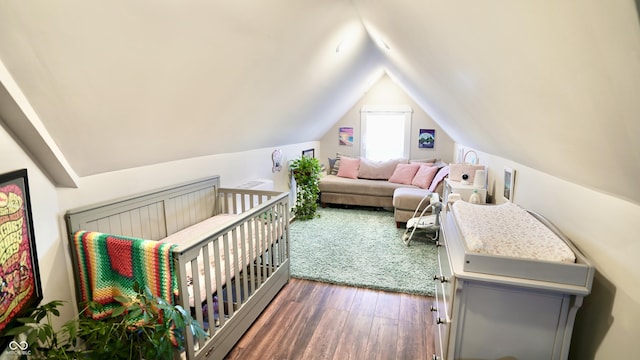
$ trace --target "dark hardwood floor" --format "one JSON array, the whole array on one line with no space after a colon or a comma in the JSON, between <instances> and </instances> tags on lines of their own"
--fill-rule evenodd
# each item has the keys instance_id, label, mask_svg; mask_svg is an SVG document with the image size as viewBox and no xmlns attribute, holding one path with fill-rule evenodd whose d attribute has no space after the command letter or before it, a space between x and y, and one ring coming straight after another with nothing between
<instances>
[{"instance_id":1,"label":"dark hardwood floor","mask_svg":"<svg viewBox=\"0 0 640 360\"><path fill-rule=\"evenodd\" d=\"M429 310L434 298L333 285L292 278L227 356L226 360L265 359L401 359L431 359L434 349L433 316Z\"/></svg>"}]
</instances>

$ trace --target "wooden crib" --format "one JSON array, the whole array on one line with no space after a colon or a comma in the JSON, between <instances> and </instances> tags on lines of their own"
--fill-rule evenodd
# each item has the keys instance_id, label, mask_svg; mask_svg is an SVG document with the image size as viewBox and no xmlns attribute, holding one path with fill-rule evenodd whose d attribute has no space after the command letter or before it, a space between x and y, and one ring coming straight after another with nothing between
<instances>
[{"instance_id":1,"label":"wooden crib","mask_svg":"<svg viewBox=\"0 0 640 360\"><path fill-rule=\"evenodd\" d=\"M208 329L209 337L203 340L194 339L186 330L186 349L183 355L188 359L220 359L224 357L289 279L289 220L288 193L240 189L219 188L219 177L213 177L70 211L65 216L70 243L78 303L82 298L79 266L83 264L74 248L74 235L87 231L178 244L170 250L178 285L177 302L186 309L191 309L196 320Z\"/></svg>"}]
</instances>

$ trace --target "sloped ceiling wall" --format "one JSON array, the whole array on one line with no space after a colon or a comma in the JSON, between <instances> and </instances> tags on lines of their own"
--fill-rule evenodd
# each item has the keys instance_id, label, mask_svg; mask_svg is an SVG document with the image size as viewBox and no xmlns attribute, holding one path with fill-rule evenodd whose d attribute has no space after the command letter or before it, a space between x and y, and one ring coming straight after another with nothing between
<instances>
[{"instance_id":1,"label":"sloped ceiling wall","mask_svg":"<svg viewBox=\"0 0 640 360\"><path fill-rule=\"evenodd\" d=\"M63 0L55 2L37 1L4 1L0 3L0 57L77 174L82 176L174 160L315 140L360 97L371 71L378 67L377 50L371 42L352 4L344 1L277 1L265 2L243 1L84 1ZM345 40L349 42L349 51L336 52L336 45Z\"/></svg>"},{"instance_id":2,"label":"sloped ceiling wall","mask_svg":"<svg viewBox=\"0 0 640 360\"><path fill-rule=\"evenodd\" d=\"M640 202L640 191L637 180L640 176L640 97L640 35L637 10L633 1L427 1L423 0L377 1L355 1L366 28L372 37L389 44L388 61L404 87L457 142L500 156L581 185Z\"/></svg>"},{"instance_id":3,"label":"sloped ceiling wall","mask_svg":"<svg viewBox=\"0 0 640 360\"><path fill-rule=\"evenodd\" d=\"M256 2L244 1L94 1L64 0L54 1L0 1L0 57L75 173L82 176L180 159L317 140L360 98L370 76L384 66L394 78L456 141L576 183L640 203L640 194L635 181L640 175L640 100L640 29L634 0L598 1L506 1L364 0L313 0Z\"/></svg>"}]
</instances>

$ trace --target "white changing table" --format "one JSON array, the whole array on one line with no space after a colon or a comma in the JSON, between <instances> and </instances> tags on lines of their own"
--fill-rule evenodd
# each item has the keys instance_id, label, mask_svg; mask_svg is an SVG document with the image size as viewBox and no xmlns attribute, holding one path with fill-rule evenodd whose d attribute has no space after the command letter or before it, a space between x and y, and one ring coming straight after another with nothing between
<instances>
[{"instance_id":1,"label":"white changing table","mask_svg":"<svg viewBox=\"0 0 640 360\"><path fill-rule=\"evenodd\" d=\"M441 212L441 231L438 243L439 273L434 275L436 282L436 302L432 309L436 325L436 354L432 357L439 360L450 359L567 359L575 316L584 298L590 291L594 273L594 269L585 258L566 238L560 236L576 254L576 263L556 263L477 254L468 252L449 206L446 210Z\"/></svg>"}]
</instances>

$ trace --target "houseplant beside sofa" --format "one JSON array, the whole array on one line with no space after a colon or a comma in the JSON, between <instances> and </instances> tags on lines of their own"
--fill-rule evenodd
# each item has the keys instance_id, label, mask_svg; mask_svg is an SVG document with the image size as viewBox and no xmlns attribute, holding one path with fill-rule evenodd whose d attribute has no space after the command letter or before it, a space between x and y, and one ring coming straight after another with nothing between
<instances>
[{"instance_id":1,"label":"houseplant beside sofa","mask_svg":"<svg viewBox=\"0 0 640 360\"><path fill-rule=\"evenodd\" d=\"M448 173L448 166L434 159L409 161L405 159L396 159L384 161L374 161L363 158L346 156L338 154L333 165L331 158L328 174L322 177L319 182L320 194L320 200L323 207L332 204L394 208L395 219L398 224L404 223L410 218L421 199L429 193L436 192L442 196L443 180ZM415 189L405 193L401 202L402 208L394 207L394 196L395 190L400 188Z\"/></svg>"}]
</instances>

